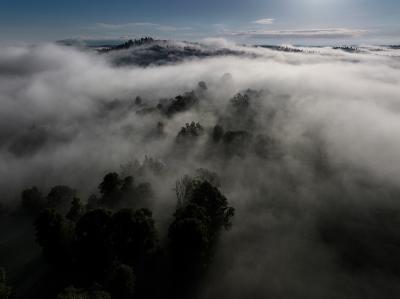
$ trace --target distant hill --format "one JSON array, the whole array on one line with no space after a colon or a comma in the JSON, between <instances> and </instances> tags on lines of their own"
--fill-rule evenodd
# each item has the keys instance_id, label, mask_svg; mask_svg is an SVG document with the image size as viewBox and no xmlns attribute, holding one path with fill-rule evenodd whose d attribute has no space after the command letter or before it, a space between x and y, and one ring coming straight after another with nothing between
<instances>
[{"instance_id":1,"label":"distant hill","mask_svg":"<svg viewBox=\"0 0 400 299\"><path fill-rule=\"evenodd\" d=\"M121 66L124 65L136 65L141 66L158 65L162 65L181 62L185 60L206 58L220 56L255 56L248 52L204 44L184 41L180 42L165 40L156 40L149 37L135 40L131 40L115 46L97 48L97 51L102 54L107 55L113 64Z\"/></svg>"},{"instance_id":2,"label":"distant hill","mask_svg":"<svg viewBox=\"0 0 400 299\"><path fill-rule=\"evenodd\" d=\"M316 54L321 53L322 49L330 49L348 53L358 53L371 54L379 51L392 50L400 50L400 45L382 46L377 47L371 46L349 46L345 45L341 46L311 46L271 45L244 45L235 47L231 47L220 44L193 42L186 41L158 40L148 36L137 39L121 40L80 40L68 39L56 42L65 46L73 46L83 48L87 48L107 57L112 64L118 66L134 65L144 67L152 65L164 65L177 63L188 60L225 56L239 56L252 58L262 56L259 52L253 50L257 48L262 48L274 51L298 54ZM326 50L323 54L327 55Z\"/></svg>"},{"instance_id":3,"label":"distant hill","mask_svg":"<svg viewBox=\"0 0 400 299\"><path fill-rule=\"evenodd\" d=\"M107 45L101 47L103 48L98 51L102 52L106 52L118 50L128 49L135 46L140 46L144 45L151 44L156 41L153 38L149 37L145 37L143 38L131 40L133 39L131 39L121 44L115 45Z\"/></svg>"}]
</instances>

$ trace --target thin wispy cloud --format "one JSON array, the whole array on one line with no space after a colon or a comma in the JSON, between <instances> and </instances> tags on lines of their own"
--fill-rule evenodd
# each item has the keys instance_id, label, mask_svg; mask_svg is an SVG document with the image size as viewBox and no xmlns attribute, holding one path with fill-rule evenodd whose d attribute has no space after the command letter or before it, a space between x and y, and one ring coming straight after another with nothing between
<instances>
[{"instance_id":1,"label":"thin wispy cloud","mask_svg":"<svg viewBox=\"0 0 400 299\"><path fill-rule=\"evenodd\" d=\"M362 36L368 32L367 30L359 29L337 28L329 28L325 29L315 29L293 30L251 30L243 31L229 32L228 35L245 37L254 38L333 38L331 39L340 38L349 38Z\"/></svg>"},{"instance_id":2,"label":"thin wispy cloud","mask_svg":"<svg viewBox=\"0 0 400 299\"><path fill-rule=\"evenodd\" d=\"M96 23L96 26L105 29L110 29L114 30L130 28L135 27L140 27L140 26L144 27L148 27L159 26L159 24L148 22L131 22L129 23L114 24L106 23Z\"/></svg>"},{"instance_id":3,"label":"thin wispy cloud","mask_svg":"<svg viewBox=\"0 0 400 299\"><path fill-rule=\"evenodd\" d=\"M257 20L256 20L252 22L253 24L266 25L270 25L274 23L275 21L275 19L273 18L265 18Z\"/></svg>"},{"instance_id":4,"label":"thin wispy cloud","mask_svg":"<svg viewBox=\"0 0 400 299\"><path fill-rule=\"evenodd\" d=\"M181 27L171 26L163 25L156 28L161 31L181 31L190 30L193 28L189 27Z\"/></svg>"},{"instance_id":5,"label":"thin wispy cloud","mask_svg":"<svg viewBox=\"0 0 400 299\"><path fill-rule=\"evenodd\" d=\"M131 22L127 23L114 24L108 23L96 23L96 27L100 29L112 30L116 30L131 29L138 27L150 27L157 30L162 31L179 31L190 30L193 28L189 27L183 27L167 25L149 22Z\"/></svg>"}]
</instances>

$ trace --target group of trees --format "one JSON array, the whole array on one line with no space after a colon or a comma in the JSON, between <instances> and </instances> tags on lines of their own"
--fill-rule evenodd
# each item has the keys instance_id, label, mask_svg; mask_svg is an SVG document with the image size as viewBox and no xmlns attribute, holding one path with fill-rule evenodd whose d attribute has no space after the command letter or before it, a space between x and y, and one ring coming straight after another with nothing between
<instances>
[{"instance_id":1,"label":"group of trees","mask_svg":"<svg viewBox=\"0 0 400 299\"><path fill-rule=\"evenodd\" d=\"M143 161L139 162L136 158L134 161L129 161L126 163L121 165L121 175L125 177L128 176L137 176L142 177L147 175L160 176L164 174L166 169L166 165L162 160L158 158L150 157L146 155Z\"/></svg>"},{"instance_id":2,"label":"group of trees","mask_svg":"<svg viewBox=\"0 0 400 299\"><path fill-rule=\"evenodd\" d=\"M214 128L207 128L198 122L193 121L184 125L177 134L176 141L178 145L183 145L189 148L193 146L200 136L208 136L211 143L206 151L205 156L214 155L219 155L223 157L230 158L234 156L244 156L249 152L255 153L259 157L265 159L274 158L278 158L283 155L279 151L278 141L269 134L257 134L257 119L258 112L256 107L256 103L263 91L249 89L232 96L226 109L227 113L220 116ZM144 115L154 113L158 113L160 117L171 117L175 115L189 110L195 107L200 107L200 103L208 88L205 82L199 82L197 88L193 91L184 93L173 98L160 100L156 107L148 107L140 101L141 109L136 112L140 115ZM161 121L157 123L157 128L152 136L161 137L165 137L164 130L164 125ZM269 117L273 118L275 112L271 111ZM179 148L174 148L180 152Z\"/></svg>"},{"instance_id":3,"label":"group of trees","mask_svg":"<svg viewBox=\"0 0 400 299\"><path fill-rule=\"evenodd\" d=\"M230 227L234 209L228 205L228 201L218 188L220 183L217 175L205 169L198 169L193 177L186 176L177 182L176 191L178 197L176 210L171 219L167 235L163 237L158 233L152 213L146 206L146 201L152 196L150 183L136 184L132 176L122 178L116 173L107 173L99 185L100 196L91 196L85 206L79 199L75 190L67 186L55 186L45 197L36 186L25 190L21 194L21 211L34 218L36 241L42 249L44 257L54 270L51 282L59 294L49 294L49 298L56 296L60 299L107 298L186 298L189 291L192 293L205 274L212 260L219 234ZM9 298L11 291L5 278L5 272L0 272L0 298Z\"/></svg>"},{"instance_id":4,"label":"group of trees","mask_svg":"<svg viewBox=\"0 0 400 299\"><path fill-rule=\"evenodd\" d=\"M177 139L176 139L178 143L182 143L189 139L189 140L197 137L202 135L203 134L205 130L204 129L200 123L190 122L192 123L185 123L187 124L183 127L181 129L177 136Z\"/></svg>"},{"instance_id":5,"label":"group of trees","mask_svg":"<svg viewBox=\"0 0 400 299\"><path fill-rule=\"evenodd\" d=\"M203 153L205 157L216 156L223 158L230 158L236 156L244 157L250 152L263 159L274 159L282 156L279 147L278 141L268 134L257 134L256 120L257 112L252 101L260 96L261 92L249 89L241 93L236 94L230 101L228 106L226 115L220 117L217 124L213 127L207 128L198 122L193 121L184 125L177 134L176 141L178 147L174 149L180 152L193 148L200 137L205 137L208 145ZM191 106L186 103L190 103L191 94L197 94L192 92L181 96L176 97L177 101L167 102L172 105L165 104L164 110L172 109L176 113L184 111ZM197 90L208 90L204 82L200 82ZM199 153L200 157L203 154Z\"/></svg>"},{"instance_id":6,"label":"group of trees","mask_svg":"<svg viewBox=\"0 0 400 299\"><path fill-rule=\"evenodd\" d=\"M22 192L21 205L21 211L26 214L33 215L38 215L36 214L45 208L52 208L61 212L65 212L68 208L70 203L75 196L77 192L71 188L67 186L61 185L57 185L51 189L47 196L43 196L42 192L35 186L31 188L26 189Z\"/></svg>"},{"instance_id":7,"label":"group of trees","mask_svg":"<svg viewBox=\"0 0 400 299\"><path fill-rule=\"evenodd\" d=\"M193 146L193 142L197 141L199 137L206 136L209 141L209 145L206 149L206 157L218 155L227 158L235 156L245 157L247 153L253 153L258 157L265 159L277 159L282 157L277 140L265 134L258 134L254 136L251 132L244 130L225 130L223 126L219 124L208 130L199 123L191 122L182 127L178 134L177 133L176 141L178 145L189 146Z\"/></svg>"},{"instance_id":8,"label":"group of trees","mask_svg":"<svg viewBox=\"0 0 400 299\"><path fill-rule=\"evenodd\" d=\"M150 184L146 182L136 183L132 176L127 176L122 179L118 173L108 173L103 179L99 186L101 196L91 195L87 202L86 208L91 209L98 207L108 208L112 209L120 207L135 207L139 205L143 205L147 201L154 195ZM76 190L64 185L57 185L51 189L47 196L43 196L42 192L35 186L31 188L26 189L22 192L21 209L22 212L29 215L37 215L38 212L46 208L50 208L64 215L71 220L79 217L82 212L81 200L76 197Z\"/></svg>"},{"instance_id":9,"label":"group of trees","mask_svg":"<svg viewBox=\"0 0 400 299\"><path fill-rule=\"evenodd\" d=\"M182 184L177 209L174 215L174 220L170 226L169 231L169 236L171 241L174 264L178 273L184 274L179 276L179 282L201 273L208 268L218 236L222 229L229 229L231 225L231 219L234 214L234 209L228 205L227 199L217 188L207 181L186 179Z\"/></svg>"},{"instance_id":10,"label":"group of trees","mask_svg":"<svg viewBox=\"0 0 400 299\"><path fill-rule=\"evenodd\" d=\"M135 46L139 46L148 44L154 42L154 39L150 37L142 37L144 38L137 39L131 40L133 39L128 40L128 41L121 44L115 46L111 46L104 49L101 49L100 52L106 53L111 51L128 49Z\"/></svg>"},{"instance_id":11,"label":"group of trees","mask_svg":"<svg viewBox=\"0 0 400 299\"><path fill-rule=\"evenodd\" d=\"M205 169L200 169L192 176L185 176L176 183L177 206L172 218L165 236L159 234L150 208L154 193L149 183L141 181L141 177L162 175L165 165L159 160L147 157L143 163L133 162L123 166L122 173L107 173L98 186L98 194L90 196L87 201L81 201L76 190L64 185L54 186L46 196L36 186L22 191L21 210L25 215L35 218L36 241L40 246L48 263L54 267L58 298L151 298L166 297L175 298L184 297L196 288L212 262L217 242L222 231L230 228L234 210L228 203L227 198L219 191L220 183L217 175ZM221 155L228 158L234 155L245 155L251 146L260 156L274 148L274 140L253 134L254 108L250 99L257 96L257 92L249 90L232 97L227 116L221 118L214 128L205 128L198 122L187 123L177 134L175 147L185 150L192 147L199 138L206 138L205 153ZM166 118L189 109L198 104L201 93L206 93L207 85L201 81L196 90L160 103L155 109ZM145 107L141 99L136 99L135 105ZM160 132L164 125L159 122Z\"/></svg>"},{"instance_id":12,"label":"group of trees","mask_svg":"<svg viewBox=\"0 0 400 299\"><path fill-rule=\"evenodd\" d=\"M47 209L41 212L35 222L37 243L42 247L44 256L57 270L56 272L65 274L60 279L73 286L90 287L96 284L100 285L111 294L112 298L131 298L134 293L137 274L144 274L149 262L155 253L157 244L157 237L152 213L146 209L133 210L129 209L122 209L115 212L101 208L86 211L79 219L72 221L51 209Z\"/></svg>"},{"instance_id":13,"label":"group of trees","mask_svg":"<svg viewBox=\"0 0 400 299\"><path fill-rule=\"evenodd\" d=\"M199 100L195 92L191 91L192 92L184 93L183 95L179 95L172 99L165 101L160 101L160 102L157 107L159 110L167 116L170 117L175 114L181 112L187 111L188 110L196 104L197 104Z\"/></svg>"},{"instance_id":14,"label":"group of trees","mask_svg":"<svg viewBox=\"0 0 400 299\"><path fill-rule=\"evenodd\" d=\"M137 114L143 115L156 112L161 114L162 116L171 117L179 113L187 111L194 107L200 103L200 99L204 93L208 89L205 82L202 81L197 83L197 88L189 92L178 95L173 98L160 99L156 107L147 107L140 102L141 109L137 111Z\"/></svg>"}]
</instances>

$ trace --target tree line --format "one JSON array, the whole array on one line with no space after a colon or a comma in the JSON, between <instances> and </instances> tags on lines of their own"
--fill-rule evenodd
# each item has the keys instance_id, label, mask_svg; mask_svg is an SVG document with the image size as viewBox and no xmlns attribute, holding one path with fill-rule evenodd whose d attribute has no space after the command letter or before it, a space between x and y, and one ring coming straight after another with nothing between
<instances>
[{"instance_id":1,"label":"tree line","mask_svg":"<svg viewBox=\"0 0 400 299\"><path fill-rule=\"evenodd\" d=\"M217 242L220 234L231 227L235 209L229 205L228 200L219 189L219 181L217 175L205 169L199 169L194 177L186 176L177 181L176 188L177 202L175 211L170 221L166 238L161 238L151 210L145 207L147 202L153 195L150 183L136 183L132 176L122 177L114 172L106 174L98 186L99 195L92 195L85 204L79 198L75 189L61 185L53 187L45 197L37 187L26 188L21 195L20 212L34 219L35 238L42 250L44 259L50 266L53 273L49 279L50 291L46 295L50 298L66 299L87 298L183 298L192 297L212 262ZM7 281L5 272L1 270L0 275L0 298L18 298L18 290L12 290Z\"/></svg>"}]
</instances>

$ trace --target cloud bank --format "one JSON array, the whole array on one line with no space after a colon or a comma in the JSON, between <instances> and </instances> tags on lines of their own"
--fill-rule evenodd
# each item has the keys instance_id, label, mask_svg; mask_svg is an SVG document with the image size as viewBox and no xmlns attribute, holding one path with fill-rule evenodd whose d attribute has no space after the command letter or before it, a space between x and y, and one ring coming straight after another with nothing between
<instances>
[{"instance_id":1,"label":"cloud bank","mask_svg":"<svg viewBox=\"0 0 400 299\"><path fill-rule=\"evenodd\" d=\"M265 19L260 19L252 22L252 23L262 25L270 25L274 23L275 21L275 19L273 18L263 18Z\"/></svg>"},{"instance_id":2,"label":"cloud bank","mask_svg":"<svg viewBox=\"0 0 400 299\"><path fill-rule=\"evenodd\" d=\"M337 28L328 28L326 29L316 29L294 30L251 30L234 32L230 33L235 36L238 36L254 38L312 38L327 39L348 38L362 36L368 32L365 30L359 29ZM266 24L264 23L257 23L260 24ZM265 20L259 20L262 22Z\"/></svg>"},{"instance_id":3,"label":"cloud bank","mask_svg":"<svg viewBox=\"0 0 400 299\"><path fill-rule=\"evenodd\" d=\"M159 44L158 47L195 48L199 53L176 61L172 54L162 57L166 63L141 67L136 64L114 66L119 55L133 55L129 50L114 54L102 54L49 44L27 47L3 47L0 52L0 189L3 202L16 203L21 189L35 185L46 191L55 184L67 184L78 190L83 199L96 191L100 176L136 159L142 162L145 156L159 158L166 167L161 177L150 175L145 178L155 188L154 211L159 226L170 216L176 204L173 188L176 179L199 168L208 168L220 176L221 188L237 211L232 230L224 236L219 245L213 268L199 295L203 298L393 298L400 294L398 259L399 252L400 168L398 157L400 150L400 65L398 49L366 47L355 53L329 48L301 48L302 52L291 52L233 45L222 40L208 40L203 45L179 43ZM177 143L177 134L190 121L199 122L204 128L204 134L185 143ZM176 113L168 112L168 103L178 95L195 100L195 105ZM303 35L345 34L334 30L298 32ZM225 132L221 140L212 138L216 124L222 126ZM209 53L229 49L230 53L223 55L201 55L205 48Z\"/></svg>"}]
</instances>

